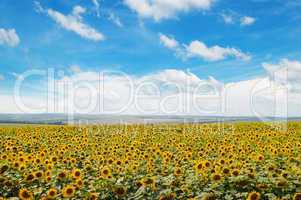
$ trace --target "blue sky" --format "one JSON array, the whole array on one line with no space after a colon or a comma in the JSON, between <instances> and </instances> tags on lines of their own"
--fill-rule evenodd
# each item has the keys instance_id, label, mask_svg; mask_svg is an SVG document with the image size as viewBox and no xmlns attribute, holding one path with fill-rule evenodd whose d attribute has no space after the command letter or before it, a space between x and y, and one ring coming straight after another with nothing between
<instances>
[{"instance_id":1,"label":"blue sky","mask_svg":"<svg viewBox=\"0 0 301 200\"><path fill-rule=\"evenodd\" d=\"M1 0L0 5L0 45L0 87L3 93L11 93L16 79L15 74L20 74L27 70L52 68L70 73L70 66L77 66L84 71L120 70L134 76L140 76L156 73L166 69L189 70L201 79L205 79L211 76L223 83L238 82L268 75L261 63L279 63L281 59L300 60L301 28L301 0L247 0L243 1L225 0L187 0L170 2L165 0L152 1L148 0L141 1L137 0L42 0L38 1L26 0ZM69 27L71 22L59 17L67 17L69 15L83 27ZM7 40L10 30L14 30L16 38Z\"/></svg>"}]
</instances>

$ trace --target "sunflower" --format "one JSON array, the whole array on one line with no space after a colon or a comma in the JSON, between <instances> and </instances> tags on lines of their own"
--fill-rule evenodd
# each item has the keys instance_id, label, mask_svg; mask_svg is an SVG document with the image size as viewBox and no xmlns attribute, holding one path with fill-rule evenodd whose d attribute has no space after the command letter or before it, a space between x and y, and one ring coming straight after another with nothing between
<instances>
[{"instance_id":1,"label":"sunflower","mask_svg":"<svg viewBox=\"0 0 301 200\"><path fill-rule=\"evenodd\" d=\"M67 173L65 171L61 171L58 175L57 178L60 180L62 180L66 178L67 177Z\"/></svg>"},{"instance_id":2,"label":"sunflower","mask_svg":"<svg viewBox=\"0 0 301 200\"><path fill-rule=\"evenodd\" d=\"M79 179L81 176L81 171L78 169L73 169L72 173L72 177L75 179Z\"/></svg>"},{"instance_id":3,"label":"sunflower","mask_svg":"<svg viewBox=\"0 0 301 200\"><path fill-rule=\"evenodd\" d=\"M43 172L41 171L36 171L38 172L34 172L36 173L34 174L37 179L41 178L43 176Z\"/></svg>"},{"instance_id":4,"label":"sunflower","mask_svg":"<svg viewBox=\"0 0 301 200\"><path fill-rule=\"evenodd\" d=\"M155 184L155 180L153 178L149 177L148 177L144 179L143 180L143 184L146 186L151 186Z\"/></svg>"},{"instance_id":5,"label":"sunflower","mask_svg":"<svg viewBox=\"0 0 301 200\"><path fill-rule=\"evenodd\" d=\"M104 178L109 178L111 175L111 171L109 167L106 166L102 168L101 171L101 176Z\"/></svg>"},{"instance_id":6,"label":"sunflower","mask_svg":"<svg viewBox=\"0 0 301 200\"><path fill-rule=\"evenodd\" d=\"M41 162L42 161L38 158L36 158L34 162L37 164L40 164Z\"/></svg>"},{"instance_id":7,"label":"sunflower","mask_svg":"<svg viewBox=\"0 0 301 200\"><path fill-rule=\"evenodd\" d=\"M262 155L258 155L257 160L261 162L262 161L264 160L264 156Z\"/></svg>"},{"instance_id":8,"label":"sunflower","mask_svg":"<svg viewBox=\"0 0 301 200\"><path fill-rule=\"evenodd\" d=\"M6 160L7 158L7 154L6 156L5 154L1 156L2 161L3 160Z\"/></svg>"},{"instance_id":9,"label":"sunflower","mask_svg":"<svg viewBox=\"0 0 301 200\"><path fill-rule=\"evenodd\" d=\"M50 183L49 182L53 179L52 178L51 176L46 176L45 178L46 182Z\"/></svg>"},{"instance_id":10,"label":"sunflower","mask_svg":"<svg viewBox=\"0 0 301 200\"><path fill-rule=\"evenodd\" d=\"M221 165L223 165L227 162L223 159L221 159L220 162Z\"/></svg>"},{"instance_id":11,"label":"sunflower","mask_svg":"<svg viewBox=\"0 0 301 200\"><path fill-rule=\"evenodd\" d=\"M20 189L19 194L20 195L18 195L21 200L29 200L33 199L33 195L32 192L31 192L28 190L24 188L22 189Z\"/></svg>"},{"instance_id":12,"label":"sunflower","mask_svg":"<svg viewBox=\"0 0 301 200\"><path fill-rule=\"evenodd\" d=\"M197 172L199 172L203 171L204 167L202 162L198 162L195 164L195 168Z\"/></svg>"},{"instance_id":13,"label":"sunflower","mask_svg":"<svg viewBox=\"0 0 301 200\"><path fill-rule=\"evenodd\" d=\"M174 174L175 176L179 176L183 173L182 172L181 168L177 167L174 169Z\"/></svg>"},{"instance_id":14,"label":"sunflower","mask_svg":"<svg viewBox=\"0 0 301 200\"><path fill-rule=\"evenodd\" d=\"M86 164L85 166L85 170L89 172L89 170L90 172L93 168L91 164Z\"/></svg>"},{"instance_id":15,"label":"sunflower","mask_svg":"<svg viewBox=\"0 0 301 200\"><path fill-rule=\"evenodd\" d=\"M65 186L62 190L63 197L68 198L72 197L74 195L75 191L74 187L70 185L66 185L68 186Z\"/></svg>"},{"instance_id":16,"label":"sunflower","mask_svg":"<svg viewBox=\"0 0 301 200\"><path fill-rule=\"evenodd\" d=\"M54 164L55 163L58 161L58 158L54 156L51 158L51 160Z\"/></svg>"},{"instance_id":17,"label":"sunflower","mask_svg":"<svg viewBox=\"0 0 301 200\"><path fill-rule=\"evenodd\" d=\"M222 172L223 172L224 175L229 175L230 173L230 172L229 168L223 168Z\"/></svg>"},{"instance_id":18,"label":"sunflower","mask_svg":"<svg viewBox=\"0 0 301 200\"><path fill-rule=\"evenodd\" d=\"M94 192L93 192L89 194L87 200L96 200L98 198L98 194Z\"/></svg>"},{"instance_id":19,"label":"sunflower","mask_svg":"<svg viewBox=\"0 0 301 200\"><path fill-rule=\"evenodd\" d=\"M47 198L50 199L54 199L55 198L57 194L57 190L54 188L50 188L47 193Z\"/></svg>"},{"instance_id":20,"label":"sunflower","mask_svg":"<svg viewBox=\"0 0 301 200\"><path fill-rule=\"evenodd\" d=\"M83 187L84 183L81 179L77 179L76 182L76 186L79 188Z\"/></svg>"},{"instance_id":21,"label":"sunflower","mask_svg":"<svg viewBox=\"0 0 301 200\"><path fill-rule=\"evenodd\" d=\"M240 172L238 169L234 169L232 172L232 173L233 176L237 176L241 173Z\"/></svg>"},{"instance_id":22,"label":"sunflower","mask_svg":"<svg viewBox=\"0 0 301 200\"><path fill-rule=\"evenodd\" d=\"M34 174L30 173L25 177L25 181L28 182L32 182L35 178Z\"/></svg>"},{"instance_id":23,"label":"sunflower","mask_svg":"<svg viewBox=\"0 0 301 200\"><path fill-rule=\"evenodd\" d=\"M209 168L211 165L210 161L204 161L203 163L206 168Z\"/></svg>"},{"instance_id":24,"label":"sunflower","mask_svg":"<svg viewBox=\"0 0 301 200\"><path fill-rule=\"evenodd\" d=\"M220 174L216 173L215 172L212 176L212 180L216 181L220 181L222 178L222 176Z\"/></svg>"},{"instance_id":25,"label":"sunflower","mask_svg":"<svg viewBox=\"0 0 301 200\"><path fill-rule=\"evenodd\" d=\"M107 162L108 162L109 166L110 165L114 162L112 158L109 158Z\"/></svg>"},{"instance_id":26,"label":"sunflower","mask_svg":"<svg viewBox=\"0 0 301 200\"><path fill-rule=\"evenodd\" d=\"M17 161L13 163L13 167L17 169L18 169L21 163L20 163Z\"/></svg>"},{"instance_id":27,"label":"sunflower","mask_svg":"<svg viewBox=\"0 0 301 200\"><path fill-rule=\"evenodd\" d=\"M118 164L119 166L122 165L122 161L121 160L118 160L115 162L117 166Z\"/></svg>"},{"instance_id":28,"label":"sunflower","mask_svg":"<svg viewBox=\"0 0 301 200\"><path fill-rule=\"evenodd\" d=\"M26 165L25 164L21 164L19 167L20 172L21 171L24 171L26 169Z\"/></svg>"},{"instance_id":29,"label":"sunflower","mask_svg":"<svg viewBox=\"0 0 301 200\"><path fill-rule=\"evenodd\" d=\"M119 197L121 197L125 195L126 193L126 189L125 188L121 186L117 186L114 190L114 194L118 196Z\"/></svg>"},{"instance_id":30,"label":"sunflower","mask_svg":"<svg viewBox=\"0 0 301 200\"><path fill-rule=\"evenodd\" d=\"M261 193L256 192L252 192L248 194L247 200L259 200L261 195L259 194Z\"/></svg>"}]
</instances>

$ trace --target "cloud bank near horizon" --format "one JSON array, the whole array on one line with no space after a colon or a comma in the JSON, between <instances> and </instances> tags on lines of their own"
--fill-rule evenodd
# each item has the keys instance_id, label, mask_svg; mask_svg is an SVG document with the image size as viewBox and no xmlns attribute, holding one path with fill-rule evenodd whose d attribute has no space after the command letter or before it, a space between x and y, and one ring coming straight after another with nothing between
<instances>
[{"instance_id":1,"label":"cloud bank near horizon","mask_svg":"<svg viewBox=\"0 0 301 200\"><path fill-rule=\"evenodd\" d=\"M74 66L70 67L71 74L67 74L58 78L53 78L42 83L44 90L40 92L45 95L31 96L21 95L19 99L11 95L1 95L2 105L0 108L0 112L5 113L73 113L96 114L126 114L149 115L201 115L206 116L210 115L239 116L300 116L301 112L301 104L297 99L301 99L300 80L297 78L299 73L301 74L301 62L284 59L275 64L267 63L262 64L266 71L266 76L252 79L224 84L212 77L203 80L193 73L187 71L171 69L164 70L151 74L139 76L126 75L121 72L108 72L82 71L78 65L74 71ZM26 83L26 76L23 76L24 80L20 86Z\"/></svg>"}]
</instances>

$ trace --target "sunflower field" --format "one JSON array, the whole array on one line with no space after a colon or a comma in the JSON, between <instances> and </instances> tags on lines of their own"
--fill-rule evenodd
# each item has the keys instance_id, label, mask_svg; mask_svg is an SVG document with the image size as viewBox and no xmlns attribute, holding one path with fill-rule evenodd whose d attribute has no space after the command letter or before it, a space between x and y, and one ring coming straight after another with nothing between
<instances>
[{"instance_id":1,"label":"sunflower field","mask_svg":"<svg viewBox=\"0 0 301 200\"><path fill-rule=\"evenodd\" d=\"M202 200L225 199L246 199L250 200L269 199L288 199L301 200L301 122L289 122L286 131L282 131L266 123L250 122L248 123L194 124L121 125L61 126L22 126L16 127L6 126L0 127L0 199L19 199L23 200L38 199L130 199L134 200L155 199L198 199Z\"/></svg>"}]
</instances>

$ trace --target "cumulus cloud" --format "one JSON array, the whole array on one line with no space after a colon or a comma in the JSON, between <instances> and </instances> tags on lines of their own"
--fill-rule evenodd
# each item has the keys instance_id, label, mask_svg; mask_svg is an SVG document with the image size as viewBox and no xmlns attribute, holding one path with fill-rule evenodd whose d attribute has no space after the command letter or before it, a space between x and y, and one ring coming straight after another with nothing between
<instances>
[{"instance_id":1,"label":"cumulus cloud","mask_svg":"<svg viewBox=\"0 0 301 200\"><path fill-rule=\"evenodd\" d=\"M81 70L80 66L76 65L71 65L69 68L72 73L80 73L81 71Z\"/></svg>"},{"instance_id":2,"label":"cumulus cloud","mask_svg":"<svg viewBox=\"0 0 301 200\"><path fill-rule=\"evenodd\" d=\"M196 96L200 99L201 95L215 93L214 86L218 82L212 78L206 80L202 80L192 73L188 71L184 71L172 69L168 69L155 73L142 76L135 76L127 75L121 72L106 72L82 71L50 81L53 88L48 93L55 92L56 95L47 95L48 97L54 96L54 99L41 99L41 97L36 98L33 105L29 97L19 98L20 101L16 101L16 106L20 112L28 112L33 111L38 112L40 105L45 105L39 110L42 112L67 112L71 110L77 113L91 113L124 114L175 114L196 113L193 107L189 108L188 103L191 107L193 104L193 94L198 94ZM214 105L206 105L206 113L208 110L208 106L213 109ZM203 103L209 101L205 98L201 100ZM50 87L45 84L45 89ZM200 110L204 109L201 104ZM189 101L186 97L192 98ZM39 98L41 102L37 102ZM211 99L211 102L215 101Z\"/></svg>"},{"instance_id":3,"label":"cumulus cloud","mask_svg":"<svg viewBox=\"0 0 301 200\"><path fill-rule=\"evenodd\" d=\"M250 60L251 58L249 54L244 53L240 50L232 47L222 47L217 45L210 47L208 47L205 43L195 40L197 41L192 41L186 48L188 57L199 57L205 60L210 61L216 61L223 60L228 57L234 57L238 59L245 60Z\"/></svg>"},{"instance_id":4,"label":"cumulus cloud","mask_svg":"<svg viewBox=\"0 0 301 200\"><path fill-rule=\"evenodd\" d=\"M179 46L178 41L177 42L174 38L170 37L167 36L161 33L160 32L159 36L161 44L163 44L166 48L170 49L174 49L178 47Z\"/></svg>"},{"instance_id":5,"label":"cumulus cloud","mask_svg":"<svg viewBox=\"0 0 301 200\"><path fill-rule=\"evenodd\" d=\"M82 14L86 13L86 9L80 6L74 6L72 11L70 14L66 15L55 10L51 9L43 9L39 2L35 2L36 11L43 13L45 13L60 26L65 29L73 32L86 39L88 39L94 41L100 41L105 39L104 35L84 22L83 19Z\"/></svg>"},{"instance_id":6,"label":"cumulus cloud","mask_svg":"<svg viewBox=\"0 0 301 200\"><path fill-rule=\"evenodd\" d=\"M16 47L20 42L19 36L17 34L15 30L16 29L6 29L0 28L0 45L6 45L10 47Z\"/></svg>"},{"instance_id":7,"label":"cumulus cloud","mask_svg":"<svg viewBox=\"0 0 301 200\"><path fill-rule=\"evenodd\" d=\"M157 1L149 0L124 0L125 5L126 5L132 10L136 12L140 17L145 18L152 18L156 21L158 21L175 17L177 13L184 12L188 12L192 10L209 10L214 2L216 0L155 0Z\"/></svg>"},{"instance_id":8,"label":"cumulus cloud","mask_svg":"<svg viewBox=\"0 0 301 200\"><path fill-rule=\"evenodd\" d=\"M241 25L244 26L249 26L255 23L256 21L256 19L252 17L248 16L243 16L245 17L241 17L240 22Z\"/></svg>"},{"instance_id":9,"label":"cumulus cloud","mask_svg":"<svg viewBox=\"0 0 301 200\"><path fill-rule=\"evenodd\" d=\"M262 66L264 67L268 74L270 79L274 80L276 83L287 86L289 90L301 93L301 78L300 80L301 72L301 62L299 61L295 61L286 59L282 59L279 63L275 64L267 63L263 63Z\"/></svg>"},{"instance_id":10,"label":"cumulus cloud","mask_svg":"<svg viewBox=\"0 0 301 200\"><path fill-rule=\"evenodd\" d=\"M159 38L162 45L171 50L174 50L176 54L177 55L184 58L184 59L192 57L197 57L207 61L216 61L223 60L229 57L234 57L238 59L244 60L246 61L251 59L251 56L249 54L245 53L238 49L233 47L222 47L217 45L210 47L209 47L204 43L200 41L196 40L187 45L179 45L179 42L173 38L160 33Z\"/></svg>"},{"instance_id":11,"label":"cumulus cloud","mask_svg":"<svg viewBox=\"0 0 301 200\"><path fill-rule=\"evenodd\" d=\"M155 115L159 114L166 115L188 115L249 116L255 116L259 117L297 115L301 115L301 108L300 104L301 94L292 90L287 92L285 84L281 84L269 76L224 84L213 77L201 78L195 74L189 71L170 69L166 69L155 73L138 76L128 75L121 72L91 71L82 71L50 81L51 88L45 83L45 90L50 88L47 97L54 97L49 99L43 99L42 94L35 98L28 96L22 97L22 102L14 101L14 97L0 97L3 101L0 107L0 112L5 112L12 108L14 103L16 109L10 112L36 112L65 113L108 114L122 114ZM297 64L291 68L299 68L298 63L292 63ZM266 72L271 71L269 67ZM39 89L44 85L40 84ZM34 109L38 107L42 109Z\"/></svg>"}]
</instances>

